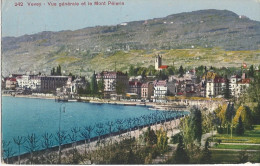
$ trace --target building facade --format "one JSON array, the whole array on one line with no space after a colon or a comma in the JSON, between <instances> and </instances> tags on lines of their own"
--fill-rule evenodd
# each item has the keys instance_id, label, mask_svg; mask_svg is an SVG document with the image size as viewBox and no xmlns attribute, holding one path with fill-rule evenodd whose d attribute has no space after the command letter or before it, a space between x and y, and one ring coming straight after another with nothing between
<instances>
[{"instance_id":1,"label":"building facade","mask_svg":"<svg viewBox=\"0 0 260 166\"><path fill-rule=\"evenodd\" d=\"M154 95L154 87L153 82L148 82L143 84L142 83L141 92L141 98L145 100L149 100L152 98L150 97Z\"/></svg>"},{"instance_id":2,"label":"building facade","mask_svg":"<svg viewBox=\"0 0 260 166\"><path fill-rule=\"evenodd\" d=\"M62 87L67 85L67 82L72 80L72 77L70 76L40 76L41 84L41 92L52 92L56 91L57 88L62 88Z\"/></svg>"},{"instance_id":3,"label":"building facade","mask_svg":"<svg viewBox=\"0 0 260 166\"><path fill-rule=\"evenodd\" d=\"M129 81L128 91L129 93L133 93L137 94L137 98L141 98L141 91L142 83L138 81Z\"/></svg>"},{"instance_id":4,"label":"building facade","mask_svg":"<svg viewBox=\"0 0 260 166\"><path fill-rule=\"evenodd\" d=\"M112 94L116 93L116 89L117 87L121 89L122 91L126 92L128 88L128 75L124 73L120 72L104 71L100 73L96 76L97 81L101 81L103 78L104 82L104 95L108 97L109 96Z\"/></svg>"},{"instance_id":5,"label":"building facade","mask_svg":"<svg viewBox=\"0 0 260 166\"><path fill-rule=\"evenodd\" d=\"M15 89L17 84L16 78L6 78L5 81L5 88L8 89Z\"/></svg>"}]
</instances>

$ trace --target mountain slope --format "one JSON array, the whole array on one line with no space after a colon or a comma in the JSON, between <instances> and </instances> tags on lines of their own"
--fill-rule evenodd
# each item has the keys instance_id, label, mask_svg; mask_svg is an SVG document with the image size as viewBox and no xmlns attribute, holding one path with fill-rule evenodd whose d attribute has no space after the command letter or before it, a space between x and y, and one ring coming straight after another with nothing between
<instances>
[{"instance_id":1,"label":"mountain slope","mask_svg":"<svg viewBox=\"0 0 260 166\"><path fill-rule=\"evenodd\" d=\"M122 50L126 51L133 50L150 50L154 49L161 50L179 49L202 48L211 48L218 47L225 50L256 50L260 48L260 22L254 21L244 17L240 18L235 13L224 10L202 10L192 12L170 15L166 17L142 21L136 21L114 26L100 26L82 29L74 31L48 32L43 32L32 35L26 35L19 37L7 37L2 39L3 69L4 73L14 72L18 70L21 72L28 70L33 70L40 71L44 69L47 71L55 65L60 64L68 68L75 69L75 65L79 68L84 68L88 65L86 72L95 68L91 63L91 59L101 54L106 57L116 54L116 52Z\"/></svg>"}]
</instances>

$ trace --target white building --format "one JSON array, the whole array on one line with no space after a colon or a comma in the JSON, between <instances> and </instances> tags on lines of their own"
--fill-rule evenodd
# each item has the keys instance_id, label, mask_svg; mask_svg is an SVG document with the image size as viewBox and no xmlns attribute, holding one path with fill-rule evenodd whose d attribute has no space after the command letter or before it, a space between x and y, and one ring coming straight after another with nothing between
<instances>
[{"instance_id":1,"label":"white building","mask_svg":"<svg viewBox=\"0 0 260 166\"><path fill-rule=\"evenodd\" d=\"M224 78L220 77L214 77L216 78L207 80L206 87L206 97L213 97L222 96L226 87L226 80Z\"/></svg>"},{"instance_id":2,"label":"white building","mask_svg":"<svg viewBox=\"0 0 260 166\"><path fill-rule=\"evenodd\" d=\"M23 76L18 76L16 77L17 83L19 88L25 89L29 89L35 91L35 90L39 90L41 86L41 81L40 77L39 77L36 75L21 75Z\"/></svg>"},{"instance_id":3,"label":"white building","mask_svg":"<svg viewBox=\"0 0 260 166\"><path fill-rule=\"evenodd\" d=\"M241 79L239 76L235 75L233 75L232 77L231 75L229 88L231 92L231 96L235 96L236 90L237 92L236 88L237 90L237 84Z\"/></svg>"},{"instance_id":4,"label":"white building","mask_svg":"<svg viewBox=\"0 0 260 166\"><path fill-rule=\"evenodd\" d=\"M230 79L230 86L229 86L231 93L232 96L236 97L236 98L245 93L246 93L246 91L250 85L250 80L249 78L245 78L245 75L243 74L242 78L241 78L236 75L232 76Z\"/></svg>"},{"instance_id":5,"label":"white building","mask_svg":"<svg viewBox=\"0 0 260 166\"><path fill-rule=\"evenodd\" d=\"M243 79L238 82L237 85L235 92L235 97L239 97L240 95L245 94L250 85L250 80L248 77L247 79Z\"/></svg>"},{"instance_id":6,"label":"white building","mask_svg":"<svg viewBox=\"0 0 260 166\"><path fill-rule=\"evenodd\" d=\"M169 82L166 80L157 80L153 82L154 86L154 94L153 99L154 97L154 101L161 101L166 100L166 96L169 95L175 95L176 93L175 83L173 82Z\"/></svg>"}]
</instances>

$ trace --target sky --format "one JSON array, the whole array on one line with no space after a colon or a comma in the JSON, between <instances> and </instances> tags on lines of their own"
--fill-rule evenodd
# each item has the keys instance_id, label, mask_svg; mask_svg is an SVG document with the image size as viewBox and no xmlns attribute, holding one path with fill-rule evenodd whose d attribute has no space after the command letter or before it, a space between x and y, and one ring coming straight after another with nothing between
<instances>
[{"instance_id":1,"label":"sky","mask_svg":"<svg viewBox=\"0 0 260 166\"><path fill-rule=\"evenodd\" d=\"M125 22L143 20L162 17L173 14L205 9L212 9L229 10L234 12L239 15L244 15L250 18L250 19L260 21L260 0L113 0L116 2L124 2L124 5L114 6L109 5L103 6L80 6L60 7L58 6L54 7L48 6L48 2L55 2L58 4L62 2L92 2L96 1L103 2L103 1L108 2L108 0L2 0L2 37L11 36L19 36L27 34L32 34L44 31L52 31L73 30L100 25L116 25ZM41 3L41 7L35 6L28 6L28 2L35 3ZM15 2L23 2L23 6L15 6Z\"/></svg>"}]
</instances>

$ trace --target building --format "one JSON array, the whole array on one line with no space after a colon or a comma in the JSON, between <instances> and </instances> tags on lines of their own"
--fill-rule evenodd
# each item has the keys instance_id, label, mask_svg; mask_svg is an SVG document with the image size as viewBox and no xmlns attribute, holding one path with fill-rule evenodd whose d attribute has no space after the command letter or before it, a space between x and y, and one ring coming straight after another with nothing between
<instances>
[{"instance_id":1,"label":"building","mask_svg":"<svg viewBox=\"0 0 260 166\"><path fill-rule=\"evenodd\" d=\"M70 76L40 76L41 86L41 92L55 92L57 88L62 88L62 87L67 85L67 81L71 81L72 79L72 77Z\"/></svg>"},{"instance_id":2,"label":"building","mask_svg":"<svg viewBox=\"0 0 260 166\"><path fill-rule=\"evenodd\" d=\"M5 89L15 89L17 84L16 78L6 78L5 81Z\"/></svg>"},{"instance_id":3,"label":"building","mask_svg":"<svg viewBox=\"0 0 260 166\"><path fill-rule=\"evenodd\" d=\"M157 54L159 55L155 56L155 70L161 70L166 69L169 67L166 65L162 65L162 55Z\"/></svg>"},{"instance_id":4,"label":"building","mask_svg":"<svg viewBox=\"0 0 260 166\"><path fill-rule=\"evenodd\" d=\"M41 80L39 76L35 75L21 75L23 76L18 76L16 77L17 83L19 88L29 90L35 91L39 91L41 87Z\"/></svg>"},{"instance_id":5,"label":"building","mask_svg":"<svg viewBox=\"0 0 260 166\"><path fill-rule=\"evenodd\" d=\"M79 91L79 89L85 89L87 85L85 79L86 78L76 78L76 79L70 82L68 82L68 86L70 89L70 93L75 94L77 94Z\"/></svg>"},{"instance_id":6,"label":"building","mask_svg":"<svg viewBox=\"0 0 260 166\"><path fill-rule=\"evenodd\" d=\"M229 87L231 92L231 96L233 96L237 98L241 95L245 93L246 93L247 88L250 86L250 80L249 78L245 78L245 74L243 73L241 79L239 76L235 75L231 76L230 81L230 85Z\"/></svg>"},{"instance_id":7,"label":"building","mask_svg":"<svg viewBox=\"0 0 260 166\"><path fill-rule=\"evenodd\" d=\"M104 71L96 75L97 81L100 81L103 77L104 83L104 96L106 97L110 97L111 94L115 94L116 92L116 87L118 87L120 91L125 92L127 91L128 87L128 75L124 73L120 72L106 71Z\"/></svg>"},{"instance_id":8,"label":"building","mask_svg":"<svg viewBox=\"0 0 260 166\"><path fill-rule=\"evenodd\" d=\"M129 93L135 93L137 96L137 98L141 98L141 91L142 83L138 81L129 81L128 90Z\"/></svg>"},{"instance_id":9,"label":"building","mask_svg":"<svg viewBox=\"0 0 260 166\"><path fill-rule=\"evenodd\" d=\"M236 98L242 96L240 95L245 94L250 85L250 79L248 78L244 78L246 79L243 79L237 82L237 84L234 95Z\"/></svg>"},{"instance_id":10,"label":"building","mask_svg":"<svg viewBox=\"0 0 260 166\"><path fill-rule=\"evenodd\" d=\"M157 80L155 81L154 82L154 101L161 100L165 100L167 95L167 80Z\"/></svg>"},{"instance_id":11,"label":"building","mask_svg":"<svg viewBox=\"0 0 260 166\"><path fill-rule=\"evenodd\" d=\"M226 80L224 78L220 77L217 77L217 76L213 79L211 79L207 80L206 87L206 97L213 97L222 96L224 93L224 91L226 87Z\"/></svg>"},{"instance_id":12,"label":"building","mask_svg":"<svg viewBox=\"0 0 260 166\"><path fill-rule=\"evenodd\" d=\"M154 95L154 87L153 82L146 82L148 83L143 83L141 87L141 98L145 100L149 100L152 98L150 97Z\"/></svg>"},{"instance_id":13,"label":"building","mask_svg":"<svg viewBox=\"0 0 260 166\"><path fill-rule=\"evenodd\" d=\"M167 95L171 95L172 96L176 94L176 92L175 83L173 82L168 82L168 80L157 80L153 82L154 86L154 94L153 99L154 97L154 101L158 101L158 100L160 101L165 100Z\"/></svg>"},{"instance_id":14,"label":"building","mask_svg":"<svg viewBox=\"0 0 260 166\"><path fill-rule=\"evenodd\" d=\"M237 83L242 79L237 75L234 75L230 77L230 83L229 88L231 92L231 96L235 96L236 91L237 87Z\"/></svg>"}]
</instances>

